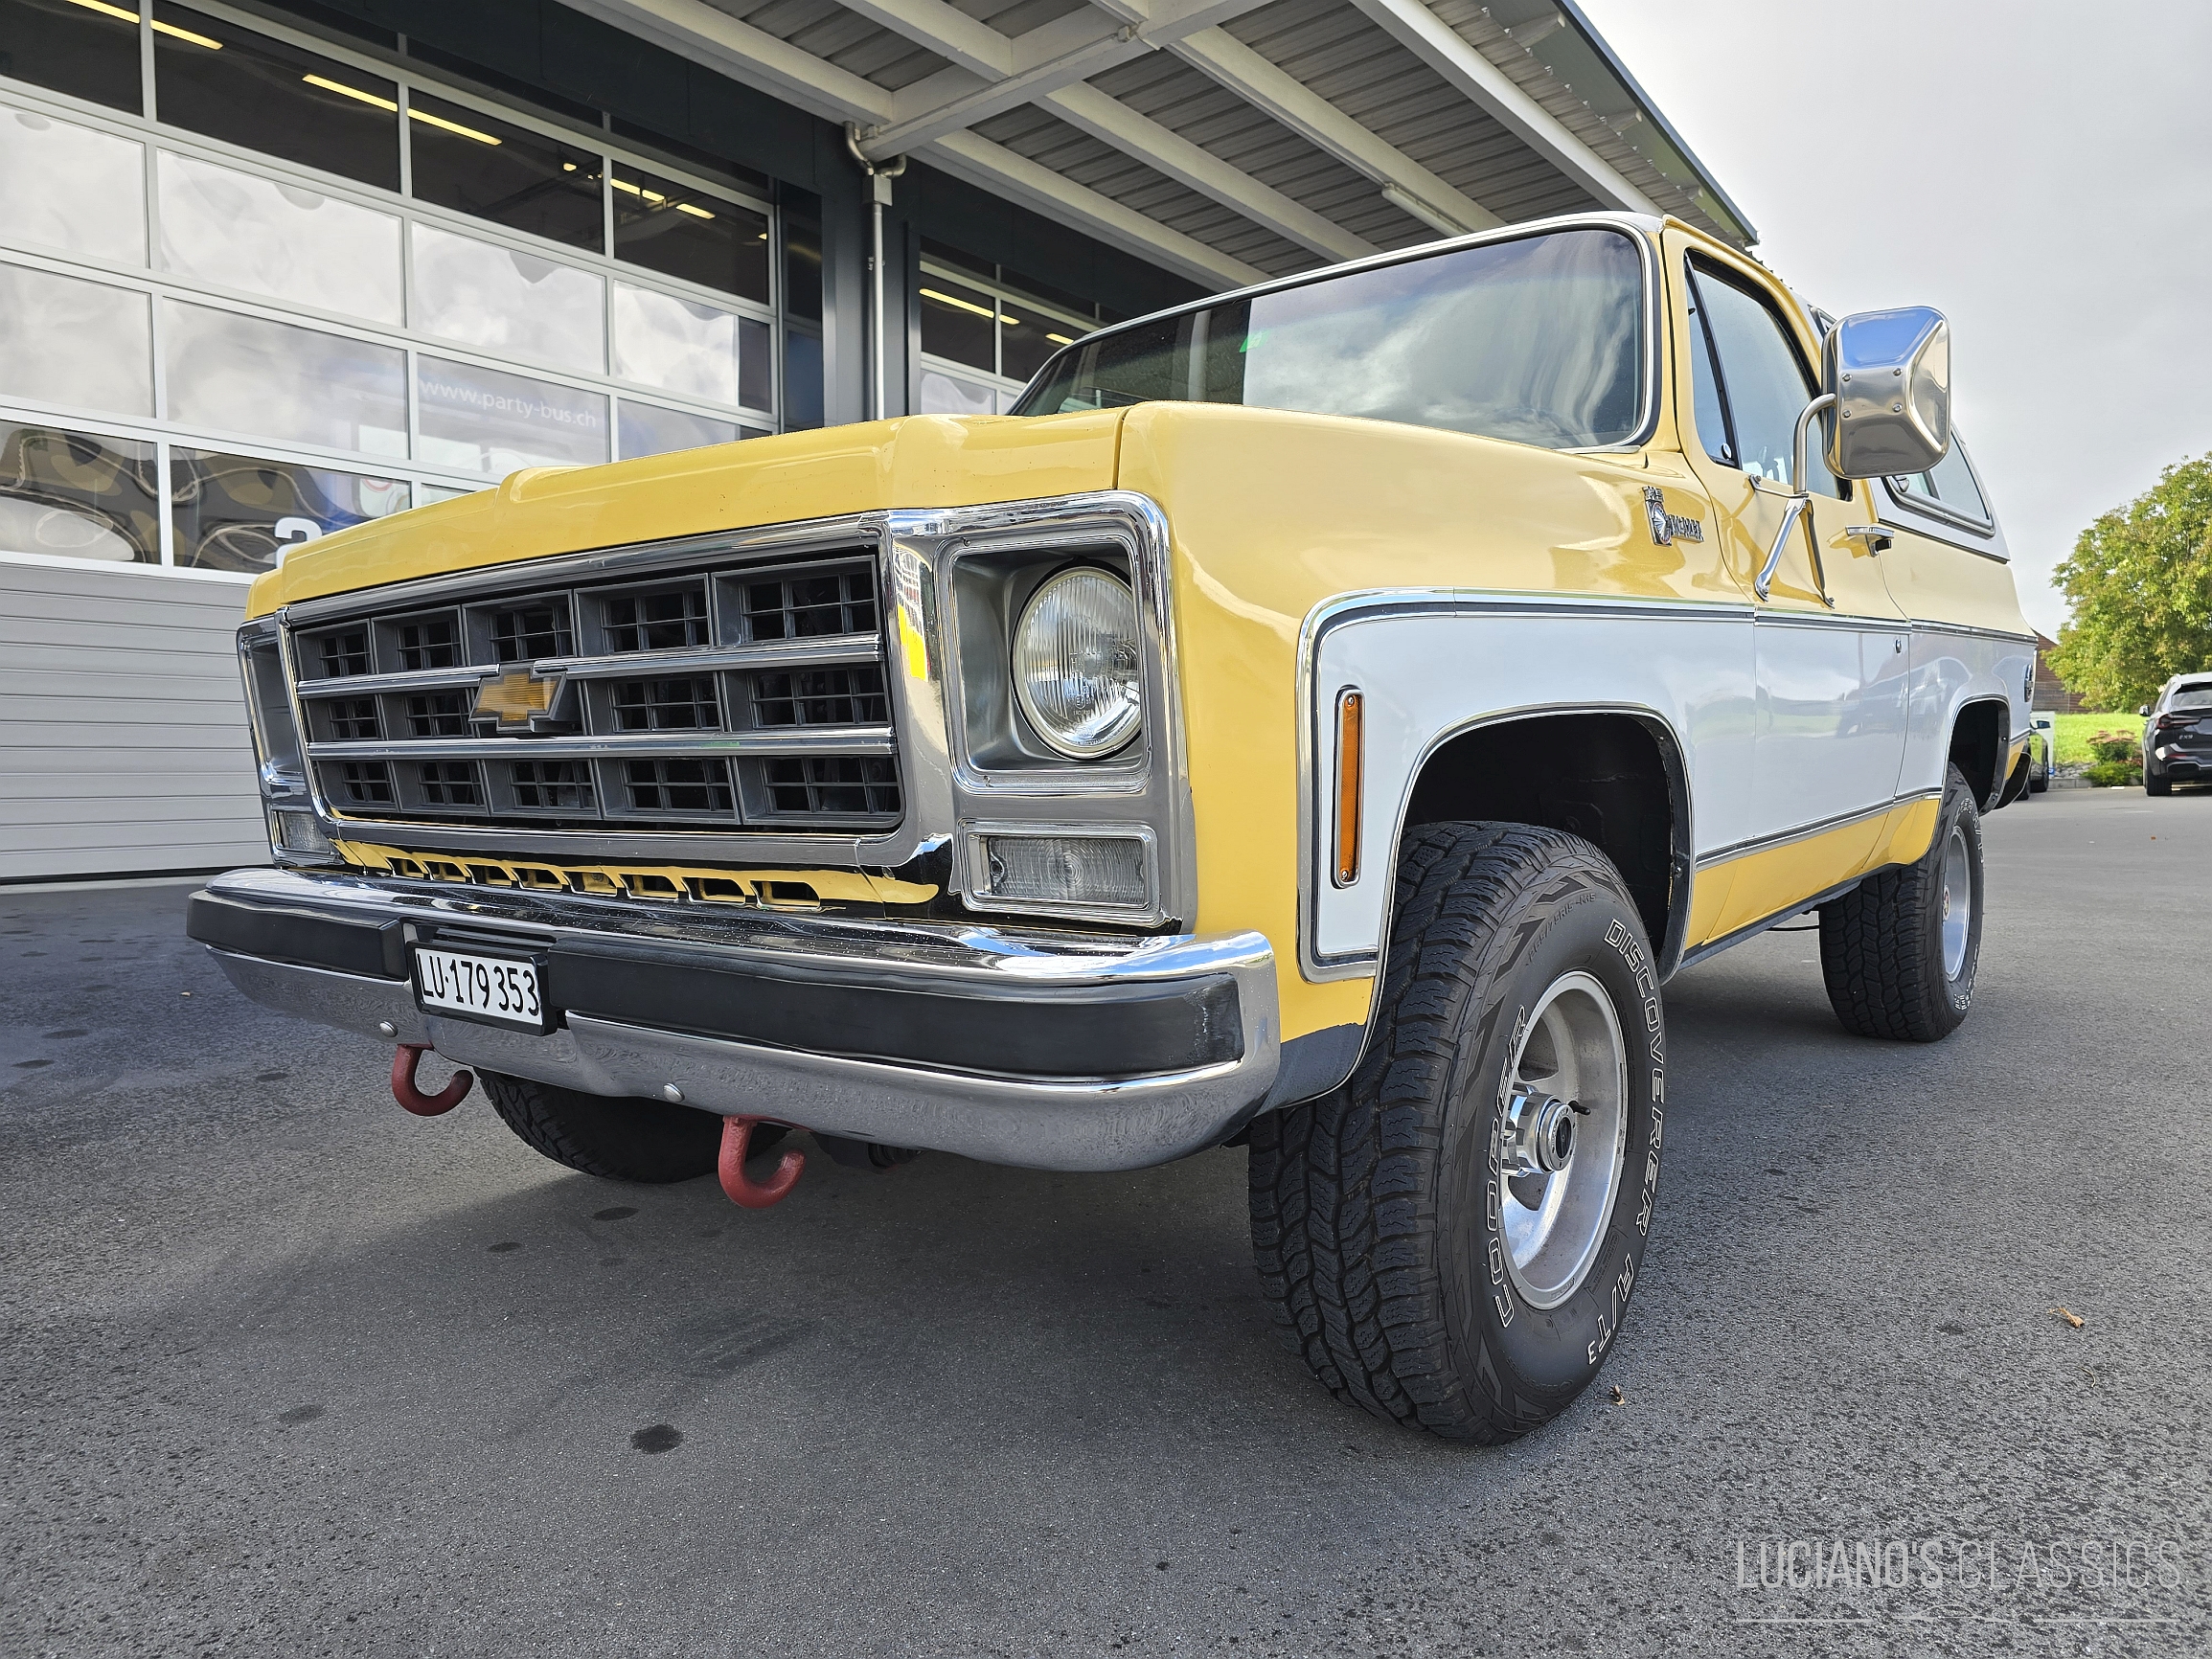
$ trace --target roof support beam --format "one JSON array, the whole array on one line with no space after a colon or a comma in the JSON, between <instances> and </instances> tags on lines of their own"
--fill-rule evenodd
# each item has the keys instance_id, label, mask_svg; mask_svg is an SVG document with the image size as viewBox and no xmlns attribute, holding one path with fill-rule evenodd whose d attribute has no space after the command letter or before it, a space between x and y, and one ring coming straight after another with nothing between
<instances>
[{"instance_id":1,"label":"roof support beam","mask_svg":"<svg viewBox=\"0 0 2212 1659\"><path fill-rule=\"evenodd\" d=\"M1009 41L940 0L840 0L851 9L953 61L955 66L902 91L898 120L859 135L858 148L872 160L884 160L960 132L1013 107L1033 103L1266 228L1330 260L1356 259L1377 251L1370 243L1087 83L1088 77L1258 5L1265 0L1182 0L1176 4L1141 7L1132 0L1118 0L1112 9L1123 23L1102 31L1095 11L1077 12Z\"/></svg>"},{"instance_id":2,"label":"roof support beam","mask_svg":"<svg viewBox=\"0 0 2212 1659\"><path fill-rule=\"evenodd\" d=\"M713 67L736 80L787 101L829 121L879 125L895 117L894 98L887 90L723 13L700 0L562 0L566 5ZM1266 273L1149 219L1143 215L969 132L949 133L932 145L931 161L980 188L1013 198L1210 287L1240 286L1265 280Z\"/></svg>"},{"instance_id":3,"label":"roof support beam","mask_svg":"<svg viewBox=\"0 0 2212 1659\"><path fill-rule=\"evenodd\" d=\"M1447 81L1608 207L1652 214L1662 212L1651 199L1419 0L1352 0L1360 11Z\"/></svg>"},{"instance_id":4,"label":"roof support beam","mask_svg":"<svg viewBox=\"0 0 2212 1659\"><path fill-rule=\"evenodd\" d=\"M1213 28L1192 34L1173 46L1177 55L1339 161L1382 187L1393 187L1430 210L1424 217L1435 228L1453 227L1468 232L1495 228L1505 222L1222 29Z\"/></svg>"},{"instance_id":5,"label":"roof support beam","mask_svg":"<svg viewBox=\"0 0 2212 1659\"><path fill-rule=\"evenodd\" d=\"M1374 245L1096 88L1079 83L1043 97L1038 102L1062 120L1277 234L1332 261L1353 260L1377 252Z\"/></svg>"},{"instance_id":6,"label":"roof support beam","mask_svg":"<svg viewBox=\"0 0 2212 1659\"><path fill-rule=\"evenodd\" d=\"M939 0L839 0L842 4L949 60L951 66L899 92L891 121L860 134L859 148L872 161L886 160L1078 82L1267 2L1263 0L1117 0L1109 21L1088 6L1009 39Z\"/></svg>"},{"instance_id":7,"label":"roof support beam","mask_svg":"<svg viewBox=\"0 0 2212 1659\"><path fill-rule=\"evenodd\" d=\"M957 176L1019 201L1040 213L1150 261L1166 264L1210 288L1236 287L1266 281L1267 273L1174 230L969 131L945 135L932 148L931 161Z\"/></svg>"},{"instance_id":8,"label":"roof support beam","mask_svg":"<svg viewBox=\"0 0 2212 1659\"><path fill-rule=\"evenodd\" d=\"M782 99L829 121L877 125L893 118L896 102L888 90L696 0L562 0L573 9L712 67L744 84Z\"/></svg>"}]
</instances>

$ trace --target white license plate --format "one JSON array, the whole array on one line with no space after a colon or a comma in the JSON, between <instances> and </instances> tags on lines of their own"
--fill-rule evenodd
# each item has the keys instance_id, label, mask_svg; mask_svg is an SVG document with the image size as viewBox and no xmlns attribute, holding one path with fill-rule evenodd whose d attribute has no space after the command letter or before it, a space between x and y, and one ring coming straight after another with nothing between
<instances>
[{"instance_id":1,"label":"white license plate","mask_svg":"<svg viewBox=\"0 0 2212 1659\"><path fill-rule=\"evenodd\" d=\"M494 956L417 946L414 959L414 980L419 1002L427 1011L455 1014L485 1022L542 1033L552 1029L543 1003L538 963L531 959Z\"/></svg>"}]
</instances>

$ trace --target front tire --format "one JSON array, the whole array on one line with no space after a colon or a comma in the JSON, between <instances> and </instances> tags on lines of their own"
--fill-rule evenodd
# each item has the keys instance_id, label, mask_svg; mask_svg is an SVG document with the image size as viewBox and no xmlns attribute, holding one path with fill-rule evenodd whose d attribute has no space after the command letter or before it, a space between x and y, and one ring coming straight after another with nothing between
<instances>
[{"instance_id":1,"label":"front tire","mask_svg":"<svg viewBox=\"0 0 2212 1659\"><path fill-rule=\"evenodd\" d=\"M1521 1436L1559 1415L1595 1376L1616 1335L1645 1253L1658 1170L1664 1055L1662 1012L1644 925L1613 865L1590 843L1558 830L1501 824L1441 824L1408 830L1398 874L1395 913L1374 1039L1351 1080L1330 1096L1257 1119L1250 1131L1249 1188L1256 1261L1285 1338L1338 1398L1450 1440L1491 1443Z\"/></svg>"},{"instance_id":2,"label":"front tire","mask_svg":"<svg viewBox=\"0 0 2212 1659\"><path fill-rule=\"evenodd\" d=\"M486 1071L479 1078L496 1112L517 1137L547 1158L586 1174L619 1181L664 1184L695 1178L715 1170L722 1133L722 1119L712 1114L660 1101L600 1097L524 1078ZM760 1133L755 1132L754 1150L765 1149Z\"/></svg>"},{"instance_id":3,"label":"front tire","mask_svg":"<svg viewBox=\"0 0 2212 1659\"><path fill-rule=\"evenodd\" d=\"M1959 1026L1971 1006L1981 939L1984 883L1981 820L1974 795L1957 766L1950 766L1931 846L1916 863L1870 876L1841 898L1819 908L1822 972L1833 1009L1845 1030L1861 1036L1926 1042L1940 1040Z\"/></svg>"}]
</instances>

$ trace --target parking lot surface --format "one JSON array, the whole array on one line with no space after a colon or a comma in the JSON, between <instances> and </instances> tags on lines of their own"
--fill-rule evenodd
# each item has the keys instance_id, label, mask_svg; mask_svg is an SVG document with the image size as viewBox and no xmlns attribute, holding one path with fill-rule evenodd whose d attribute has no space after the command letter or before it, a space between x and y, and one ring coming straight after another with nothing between
<instances>
[{"instance_id":1,"label":"parking lot surface","mask_svg":"<svg viewBox=\"0 0 2212 1659\"><path fill-rule=\"evenodd\" d=\"M1248 1259L1241 1149L1123 1176L1056 1176L933 1156L883 1175L812 1158L794 1196L765 1214L733 1209L710 1178L669 1189L598 1183L537 1158L476 1097L445 1119L413 1120L388 1095L389 1047L295 1023L244 1002L181 929L182 884L0 894L0 1653L711 1655L1402 1654L1937 1652L2199 1654L2211 1648L2212 1057L2204 1013L2212 947L2212 796L2076 791L2036 798L1990 820L1988 920L1975 1012L1951 1041L1925 1048L1848 1038L1827 1011L1811 934L1769 933L1672 984L1669 1139L1653 1245L1634 1308L1600 1383L1546 1432L1492 1451L1438 1444L1337 1405L1276 1344Z\"/></svg>"}]
</instances>

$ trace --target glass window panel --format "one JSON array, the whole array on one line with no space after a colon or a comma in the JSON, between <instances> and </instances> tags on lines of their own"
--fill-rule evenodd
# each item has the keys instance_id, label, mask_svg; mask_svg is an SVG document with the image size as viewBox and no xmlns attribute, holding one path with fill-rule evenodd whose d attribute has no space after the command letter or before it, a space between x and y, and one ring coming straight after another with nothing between
<instances>
[{"instance_id":1,"label":"glass window panel","mask_svg":"<svg viewBox=\"0 0 2212 1659\"><path fill-rule=\"evenodd\" d=\"M619 421L622 459L629 459L732 442L758 435L734 423L625 398L621 400Z\"/></svg>"},{"instance_id":2,"label":"glass window panel","mask_svg":"<svg viewBox=\"0 0 2212 1659\"><path fill-rule=\"evenodd\" d=\"M423 483L418 483L416 487L418 505L428 505L463 497L493 487L487 485L467 489Z\"/></svg>"},{"instance_id":3,"label":"glass window panel","mask_svg":"<svg viewBox=\"0 0 2212 1659\"><path fill-rule=\"evenodd\" d=\"M919 413L974 416L994 414L997 406L996 395L992 388L959 380L935 370L924 370L920 381Z\"/></svg>"},{"instance_id":4,"label":"glass window panel","mask_svg":"<svg viewBox=\"0 0 2212 1659\"><path fill-rule=\"evenodd\" d=\"M11 239L122 263L146 263L146 223L142 146L136 142L33 112L0 107L0 220ZM0 0L0 30L5 28L5 0Z\"/></svg>"},{"instance_id":5,"label":"glass window panel","mask_svg":"<svg viewBox=\"0 0 2212 1659\"><path fill-rule=\"evenodd\" d=\"M818 321L822 316L823 272L822 238L818 223L810 217L794 215L787 207L783 214L785 255L785 314Z\"/></svg>"},{"instance_id":6,"label":"glass window panel","mask_svg":"<svg viewBox=\"0 0 2212 1659\"><path fill-rule=\"evenodd\" d=\"M0 422L0 550L117 561L155 563L159 561L156 447L150 443L96 436L35 425Z\"/></svg>"},{"instance_id":7,"label":"glass window panel","mask_svg":"<svg viewBox=\"0 0 2212 1659\"><path fill-rule=\"evenodd\" d=\"M1708 456L1725 466L1734 466L1735 456L1720 397L1719 380L1702 307L1694 280L1689 288L1690 350L1693 362L1693 413L1697 434Z\"/></svg>"},{"instance_id":8,"label":"glass window panel","mask_svg":"<svg viewBox=\"0 0 2212 1659\"><path fill-rule=\"evenodd\" d=\"M604 252L604 235L601 155L413 90L409 100L412 191L416 197L595 252Z\"/></svg>"},{"instance_id":9,"label":"glass window panel","mask_svg":"<svg viewBox=\"0 0 2212 1659\"><path fill-rule=\"evenodd\" d=\"M1985 522L1989 521L1990 514L1954 433L1952 445L1943 461L1929 473L1912 475L1903 481L1911 492L1934 498L1951 511L1967 517Z\"/></svg>"},{"instance_id":10,"label":"glass window panel","mask_svg":"<svg viewBox=\"0 0 2212 1659\"><path fill-rule=\"evenodd\" d=\"M407 482L260 458L176 447L171 455L171 505L175 563L181 566L244 572L269 570L290 549L332 532L406 509L411 503Z\"/></svg>"},{"instance_id":11,"label":"glass window panel","mask_svg":"<svg viewBox=\"0 0 2212 1659\"><path fill-rule=\"evenodd\" d=\"M396 83L187 8L157 0L153 11L157 115L164 123L389 190L399 185Z\"/></svg>"},{"instance_id":12,"label":"glass window panel","mask_svg":"<svg viewBox=\"0 0 2212 1659\"><path fill-rule=\"evenodd\" d=\"M171 300L164 302L168 418L175 421L390 457L406 455L405 354L395 348Z\"/></svg>"},{"instance_id":13,"label":"glass window panel","mask_svg":"<svg viewBox=\"0 0 2212 1659\"><path fill-rule=\"evenodd\" d=\"M820 338L787 325L785 335L785 389L784 430L790 431L816 429L824 424L824 348Z\"/></svg>"},{"instance_id":14,"label":"glass window panel","mask_svg":"<svg viewBox=\"0 0 2212 1659\"><path fill-rule=\"evenodd\" d=\"M1722 387L1738 453L1735 464L1748 474L1783 484L1790 483L1796 418L1813 395L1815 382L1778 315L1761 299L1705 267L1695 274L1695 295L1703 311L1720 365ZM1832 495L1844 494L1821 460L1817 428L1808 436L1806 478L1802 488Z\"/></svg>"},{"instance_id":15,"label":"glass window panel","mask_svg":"<svg viewBox=\"0 0 2212 1659\"><path fill-rule=\"evenodd\" d=\"M607 398L601 395L507 373L425 356L419 359L418 387L421 457L430 463L495 477L528 466L597 464L608 460Z\"/></svg>"},{"instance_id":16,"label":"glass window panel","mask_svg":"<svg viewBox=\"0 0 2212 1659\"><path fill-rule=\"evenodd\" d=\"M774 406L773 376L770 356L772 349L772 331L767 324L750 319L741 319L739 326L740 341L740 359L739 401L745 406L771 411Z\"/></svg>"},{"instance_id":17,"label":"glass window panel","mask_svg":"<svg viewBox=\"0 0 2212 1659\"><path fill-rule=\"evenodd\" d=\"M1000 339L1003 374L1010 378L1026 382L1038 373L1055 352L1088 331L1087 327L1038 312L1017 300L1002 299ZM1010 310L1019 315L1008 316Z\"/></svg>"},{"instance_id":18,"label":"glass window panel","mask_svg":"<svg viewBox=\"0 0 2212 1659\"><path fill-rule=\"evenodd\" d=\"M616 282L613 290L616 375L627 379L733 405L740 398L740 320L735 314L714 307Z\"/></svg>"},{"instance_id":19,"label":"glass window panel","mask_svg":"<svg viewBox=\"0 0 2212 1659\"><path fill-rule=\"evenodd\" d=\"M15 265L0 264L0 395L144 416L152 412L150 308L148 296L142 292Z\"/></svg>"},{"instance_id":20,"label":"glass window panel","mask_svg":"<svg viewBox=\"0 0 2212 1659\"><path fill-rule=\"evenodd\" d=\"M594 373L604 372L604 293L601 278L582 270L418 223L412 227L417 328L494 353L514 353L540 358L560 367Z\"/></svg>"},{"instance_id":21,"label":"glass window panel","mask_svg":"<svg viewBox=\"0 0 2212 1659\"><path fill-rule=\"evenodd\" d=\"M164 151L157 158L163 263L168 269L207 282L396 325L402 321L399 216L239 170Z\"/></svg>"},{"instance_id":22,"label":"glass window panel","mask_svg":"<svg viewBox=\"0 0 2212 1659\"><path fill-rule=\"evenodd\" d=\"M922 350L928 354L995 373L994 318L999 314L991 294L960 284L934 273L924 271L919 287Z\"/></svg>"},{"instance_id":23,"label":"glass window panel","mask_svg":"<svg viewBox=\"0 0 2212 1659\"><path fill-rule=\"evenodd\" d=\"M1350 271L1095 335L1060 356L1019 406L1024 415L1179 398L1391 420L1561 449L1624 442L1633 434L1644 387L1643 275L1637 244L1620 232L1591 229L1535 235Z\"/></svg>"},{"instance_id":24,"label":"glass window panel","mask_svg":"<svg viewBox=\"0 0 2212 1659\"><path fill-rule=\"evenodd\" d=\"M669 275L739 295L764 304L768 303L769 242L767 218L715 196L617 162L612 174L616 257Z\"/></svg>"},{"instance_id":25,"label":"glass window panel","mask_svg":"<svg viewBox=\"0 0 2212 1659\"><path fill-rule=\"evenodd\" d=\"M141 113L142 91L137 7L128 0L113 0L95 8L78 0L0 0L0 75L134 113Z\"/></svg>"}]
</instances>

